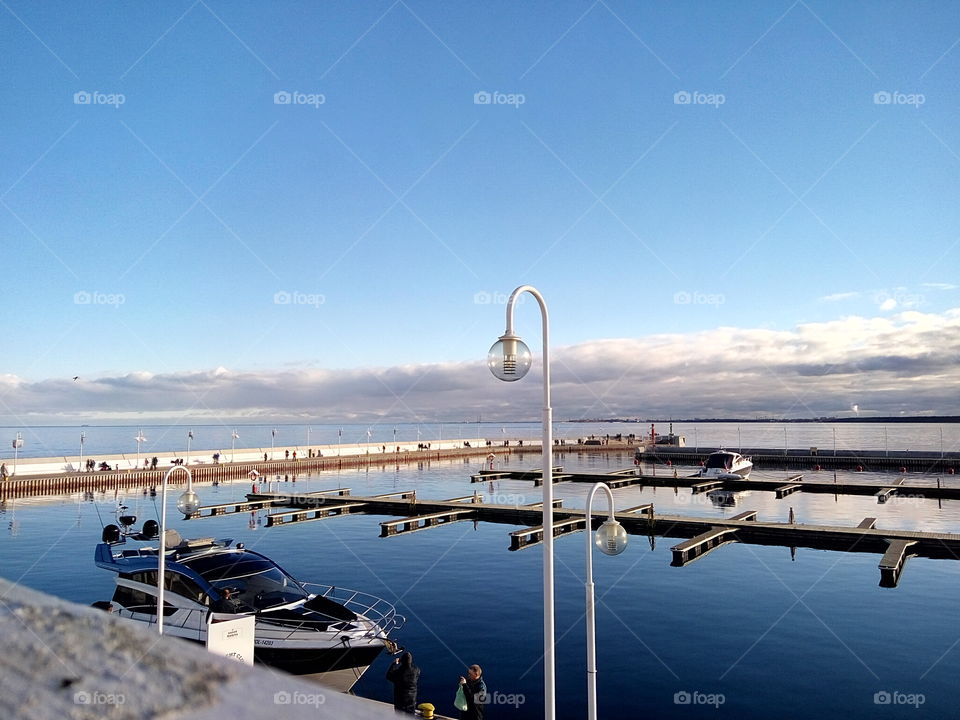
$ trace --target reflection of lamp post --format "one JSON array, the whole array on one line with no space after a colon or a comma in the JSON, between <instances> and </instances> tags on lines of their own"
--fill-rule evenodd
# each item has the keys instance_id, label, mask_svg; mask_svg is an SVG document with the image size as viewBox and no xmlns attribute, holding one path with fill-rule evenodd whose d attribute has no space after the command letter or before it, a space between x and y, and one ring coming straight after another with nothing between
<instances>
[{"instance_id":1,"label":"reflection of lamp post","mask_svg":"<svg viewBox=\"0 0 960 720\"><path fill-rule=\"evenodd\" d=\"M553 516L552 441L552 409L550 403L549 327L548 309L542 295L532 286L524 285L513 291L506 305L506 331L491 348L488 354L488 366L496 378L506 381L516 381L523 377L530 368L531 360L530 350L513 331L513 310L516 297L527 291L538 301L542 318L543 388L542 447L543 527L543 559L544 690L545 720L555 720L555 659L554 636Z\"/></svg>"},{"instance_id":2,"label":"reflection of lamp post","mask_svg":"<svg viewBox=\"0 0 960 720\"><path fill-rule=\"evenodd\" d=\"M602 489L607 496L609 507L609 517L596 532L595 544L606 555L617 555L624 551L628 541L627 533L614 516L614 502L612 493L609 487L602 482L594 485L588 496L586 511L586 580L585 584L586 594L587 670L588 720L596 720L597 714L595 623L594 588L591 539L593 534L591 513L594 496L597 491Z\"/></svg>"},{"instance_id":3,"label":"reflection of lamp post","mask_svg":"<svg viewBox=\"0 0 960 720\"><path fill-rule=\"evenodd\" d=\"M236 429L234 429L231 436L232 437L231 454L231 463L235 462L235 441L239 438L239 434L237 433Z\"/></svg>"},{"instance_id":4,"label":"reflection of lamp post","mask_svg":"<svg viewBox=\"0 0 960 720\"><path fill-rule=\"evenodd\" d=\"M137 443L137 459L136 468L139 469L140 463L141 443L146 441L148 439L143 436L142 429L138 429L138 434L135 439Z\"/></svg>"},{"instance_id":5,"label":"reflection of lamp post","mask_svg":"<svg viewBox=\"0 0 960 720\"><path fill-rule=\"evenodd\" d=\"M179 469L187 472L188 484L187 488L177 501L177 509L185 515L189 515L197 510L200 500L198 495L192 490L192 476L188 467L180 466L173 466L165 474L162 483L161 516L159 550L158 559L157 627L159 635L163 635L163 608L165 581L166 526L166 495L168 479L173 472Z\"/></svg>"},{"instance_id":6,"label":"reflection of lamp post","mask_svg":"<svg viewBox=\"0 0 960 720\"><path fill-rule=\"evenodd\" d=\"M19 449L23 446L23 441L22 434L18 432L12 442L12 446L15 452L13 475L15 476L17 472L18 453Z\"/></svg>"},{"instance_id":7,"label":"reflection of lamp post","mask_svg":"<svg viewBox=\"0 0 960 720\"><path fill-rule=\"evenodd\" d=\"M79 466L82 472L83 466L83 454L85 438L85 432L82 431L80 434L80 455Z\"/></svg>"}]
</instances>

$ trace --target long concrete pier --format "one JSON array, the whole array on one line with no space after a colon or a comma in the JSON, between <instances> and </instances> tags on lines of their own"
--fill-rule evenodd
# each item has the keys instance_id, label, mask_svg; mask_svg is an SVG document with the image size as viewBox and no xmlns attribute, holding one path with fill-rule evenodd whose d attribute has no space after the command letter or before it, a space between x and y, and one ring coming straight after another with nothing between
<instances>
[{"instance_id":1,"label":"long concrete pier","mask_svg":"<svg viewBox=\"0 0 960 720\"><path fill-rule=\"evenodd\" d=\"M910 471L951 473L960 472L960 452L905 451L851 450L836 450L820 448L786 449L758 448L737 449L742 455L751 457L755 467L777 468L820 469L885 470L903 468ZM693 448L679 446L653 445L644 452L644 460L665 463L697 465L706 460L708 455L719 448Z\"/></svg>"}]
</instances>

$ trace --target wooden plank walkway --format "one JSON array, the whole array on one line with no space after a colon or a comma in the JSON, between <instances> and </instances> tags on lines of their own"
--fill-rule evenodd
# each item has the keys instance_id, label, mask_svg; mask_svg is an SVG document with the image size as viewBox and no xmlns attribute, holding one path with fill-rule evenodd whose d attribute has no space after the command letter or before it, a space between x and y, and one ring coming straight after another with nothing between
<instances>
[{"instance_id":1,"label":"wooden plank walkway","mask_svg":"<svg viewBox=\"0 0 960 720\"><path fill-rule=\"evenodd\" d=\"M909 555L907 553L908 549L916 544L915 542L901 539L891 541L878 566L881 573L880 586L885 587L896 587L899 581Z\"/></svg>"}]
</instances>

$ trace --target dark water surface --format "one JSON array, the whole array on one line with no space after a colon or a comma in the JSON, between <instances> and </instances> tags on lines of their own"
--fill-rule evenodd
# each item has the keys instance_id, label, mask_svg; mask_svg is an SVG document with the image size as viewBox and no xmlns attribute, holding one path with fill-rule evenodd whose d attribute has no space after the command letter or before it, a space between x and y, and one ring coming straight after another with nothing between
<instances>
[{"instance_id":1,"label":"dark water surface","mask_svg":"<svg viewBox=\"0 0 960 720\"><path fill-rule=\"evenodd\" d=\"M911 559L897 589L879 589L878 554L798 550L793 560L788 548L728 544L685 568L670 567L672 539L631 536L627 552L614 558L595 554L600 712L601 718L773 718L956 717L960 634L957 604L960 562ZM510 525L465 522L387 539L378 538L381 516L351 516L266 530L260 513L172 523L184 536L232 537L273 558L300 579L361 589L393 601L409 621L398 635L422 669L420 696L451 716L457 678L467 664L482 664L490 693L502 703L489 709L488 718L542 718L541 548L508 552ZM97 495L92 502L79 497L9 502L0 509L0 575L81 604L111 597L113 574L94 567L93 554L103 523L115 522L116 498ZM960 532L960 502L907 499L877 505L875 498L796 494L779 501L765 492L740 493L728 508L687 490L623 488L613 491L618 508L653 501L659 513L722 517L755 508L761 520L786 520L792 506L799 522L854 525L867 516L878 517L878 526ZM355 496L415 488L420 498L447 498L479 490L489 502L520 503L539 501L542 491L528 482L510 481L471 485L468 478L480 460L304 475L281 486L297 492L349 486ZM557 693L559 718L585 718L584 537L580 532L556 542ZM557 458L566 469L610 470L632 466L632 456L617 454ZM383 655L355 687L356 694L389 701L392 689L383 677L389 660ZM240 481L227 485L197 487L205 504L224 502L250 490ZM141 521L158 515L153 500L135 491L119 497ZM554 490L567 507L583 507L588 487L561 483ZM889 480L889 475L837 473L839 482ZM536 456L511 460L512 466L540 467ZM758 477L786 477L787 472L756 472ZM806 478L831 480L834 473L820 472ZM174 518L175 490L168 500Z\"/></svg>"}]
</instances>

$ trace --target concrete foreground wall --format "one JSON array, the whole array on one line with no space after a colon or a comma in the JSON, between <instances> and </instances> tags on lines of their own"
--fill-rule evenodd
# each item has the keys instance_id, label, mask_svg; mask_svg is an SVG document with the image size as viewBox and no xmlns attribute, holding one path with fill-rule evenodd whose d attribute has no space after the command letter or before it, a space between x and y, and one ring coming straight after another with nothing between
<instances>
[{"instance_id":1,"label":"concrete foreground wall","mask_svg":"<svg viewBox=\"0 0 960 720\"><path fill-rule=\"evenodd\" d=\"M396 719L392 706L341 694L260 666L249 667L232 660L210 654L201 646L171 638L95 609L69 603L0 578L0 637L4 646L0 658L0 717L4 720L226 720L333 718L352 720Z\"/></svg>"}]
</instances>

